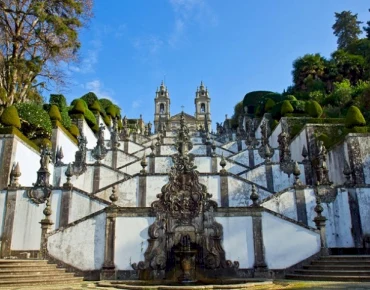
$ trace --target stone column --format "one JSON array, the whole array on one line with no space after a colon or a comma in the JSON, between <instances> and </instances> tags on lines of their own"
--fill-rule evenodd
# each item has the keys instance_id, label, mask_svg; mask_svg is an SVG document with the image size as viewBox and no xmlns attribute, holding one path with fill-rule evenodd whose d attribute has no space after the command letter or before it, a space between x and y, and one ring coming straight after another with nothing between
<instances>
[{"instance_id":1,"label":"stone column","mask_svg":"<svg viewBox=\"0 0 370 290\"><path fill-rule=\"evenodd\" d=\"M268 277L267 265L265 261L265 255L263 238L262 221L262 216L263 208L257 205L252 207L253 208L252 215L253 236L254 244L254 256L255 260L254 265L254 277L259 278L264 278Z\"/></svg>"},{"instance_id":2,"label":"stone column","mask_svg":"<svg viewBox=\"0 0 370 290\"><path fill-rule=\"evenodd\" d=\"M365 184L365 179L363 167L364 165L362 161L361 151L359 142L358 138L350 136L348 138L347 136L348 151L348 155L350 163L350 166L352 170L352 178L353 182L357 185L361 185Z\"/></svg>"},{"instance_id":3,"label":"stone column","mask_svg":"<svg viewBox=\"0 0 370 290\"><path fill-rule=\"evenodd\" d=\"M217 173L218 171L217 160L217 156L212 156L211 159L211 172L213 173Z\"/></svg>"},{"instance_id":4,"label":"stone column","mask_svg":"<svg viewBox=\"0 0 370 290\"><path fill-rule=\"evenodd\" d=\"M249 166L251 168L253 168L255 165L254 153L254 149L248 149Z\"/></svg>"},{"instance_id":5,"label":"stone column","mask_svg":"<svg viewBox=\"0 0 370 290\"><path fill-rule=\"evenodd\" d=\"M14 217L16 205L17 190L15 189L11 189L9 188L7 192L6 198L6 202L4 218L4 225L3 230L4 228L1 238L1 258L5 258L10 256L11 254L11 246L13 227L14 221Z\"/></svg>"},{"instance_id":6,"label":"stone column","mask_svg":"<svg viewBox=\"0 0 370 290\"><path fill-rule=\"evenodd\" d=\"M155 172L155 158L154 154L152 155L151 153L149 156L149 172L150 174L154 174Z\"/></svg>"},{"instance_id":7,"label":"stone column","mask_svg":"<svg viewBox=\"0 0 370 290\"><path fill-rule=\"evenodd\" d=\"M313 221L315 222L316 226L319 231L320 235L321 247L321 256L325 256L329 255L329 251L327 247L326 230L326 220L327 220L325 216L322 216L323 208L321 205L320 197L316 194L316 205L314 209L317 214Z\"/></svg>"},{"instance_id":8,"label":"stone column","mask_svg":"<svg viewBox=\"0 0 370 290\"><path fill-rule=\"evenodd\" d=\"M118 156L117 149L113 149L112 152L112 167L113 169L117 169L117 162Z\"/></svg>"},{"instance_id":9,"label":"stone column","mask_svg":"<svg viewBox=\"0 0 370 290\"><path fill-rule=\"evenodd\" d=\"M306 201L305 196L304 187L300 187L296 186L294 191L296 203L297 213L297 217L298 221L308 225L307 213L306 206Z\"/></svg>"},{"instance_id":10,"label":"stone column","mask_svg":"<svg viewBox=\"0 0 370 290\"><path fill-rule=\"evenodd\" d=\"M116 280L115 258L115 241L116 219L118 210L116 206L112 204L112 206L106 208L106 215L105 238L104 262L100 276L100 280Z\"/></svg>"},{"instance_id":11,"label":"stone column","mask_svg":"<svg viewBox=\"0 0 370 290\"><path fill-rule=\"evenodd\" d=\"M352 229L352 235L354 240L355 246L355 247L360 248L364 247L363 246L363 237L362 226L359 208L358 200L356 192L356 188L350 187L347 188L348 192L349 206L350 210Z\"/></svg>"},{"instance_id":12,"label":"stone column","mask_svg":"<svg viewBox=\"0 0 370 290\"><path fill-rule=\"evenodd\" d=\"M98 191L99 190L100 182L100 164L95 164L94 166L93 179L93 183L92 192L94 193Z\"/></svg>"},{"instance_id":13,"label":"stone column","mask_svg":"<svg viewBox=\"0 0 370 290\"><path fill-rule=\"evenodd\" d=\"M221 203L221 207L228 207L229 205L228 186L228 176L227 172L222 172L222 169L220 172L220 185Z\"/></svg>"},{"instance_id":14,"label":"stone column","mask_svg":"<svg viewBox=\"0 0 370 290\"><path fill-rule=\"evenodd\" d=\"M7 137L3 139L3 147L1 151L0 152L0 158L1 156L0 162L1 166L0 167L0 189L3 189L7 187L9 179L9 175L11 170L13 156L15 153L17 148L16 144L17 144L13 135L4 135Z\"/></svg>"},{"instance_id":15,"label":"stone column","mask_svg":"<svg viewBox=\"0 0 370 290\"><path fill-rule=\"evenodd\" d=\"M124 152L128 154L129 141L125 139L123 142L124 147L123 150Z\"/></svg>"},{"instance_id":16,"label":"stone column","mask_svg":"<svg viewBox=\"0 0 370 290\"><path fill-rule=\"evenodd\" d=\"M146 174L141 174L139 177L139 184L138 201L138 206L141 207L146 207L146 185L147 181L146 178L147 178Z\"/></svg>"},{"instance_id":17,"label":"stone column","mask_svg":"<svg viewBox=\"0 0 370 290\"><path fill-rule=\"evenodd\" d=\"M50 219L50 217L52 213L50 205L50 199L49 197L46 201L46 206L43 212L45 216L45 218L41 220L40 225L41 223L41 238L40 247L39 258L42 259L47 259L48 257L47 243L48 237L47 235L53 223Z\"/></svg>"},{"instance_id":18,"label":"stone column","mask_svg":"<svg viewBox=\"0 0 370 290\"><path fill-rule=\"evenodd\" d=\"M272 164L268 163L265 166L266 174L267 188L269 191L274 192L274 188L273 171Z\"/></svg>"}]
</instances>

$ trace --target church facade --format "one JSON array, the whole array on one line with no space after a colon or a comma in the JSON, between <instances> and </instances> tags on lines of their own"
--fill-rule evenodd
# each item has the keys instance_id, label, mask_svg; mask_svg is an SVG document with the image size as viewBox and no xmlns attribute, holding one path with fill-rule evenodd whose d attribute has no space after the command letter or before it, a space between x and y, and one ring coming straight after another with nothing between
<instances>
[{"instance_id":1,"label":"church facade","mask_svg":"<svg viewBox=\"0 0 370 290\"><path fill-rule=\"evenodd\" d=\"M167 86L162 82L159 89L157 89L155 98L154 129L155 133L156 133L164 129L168 131L175 131L179 129L180 125L180 113L171 116L170 109L170 95ZM209 95L208 89L204 85L202 81L200 85L196 91L194 101L195 107L195 111L194 116L184 113L184 117L190 131L194 132L198 130L209 130L206 128L211 128L211 116L210 105L211 99Z\"/></svg>"}]
</instances>

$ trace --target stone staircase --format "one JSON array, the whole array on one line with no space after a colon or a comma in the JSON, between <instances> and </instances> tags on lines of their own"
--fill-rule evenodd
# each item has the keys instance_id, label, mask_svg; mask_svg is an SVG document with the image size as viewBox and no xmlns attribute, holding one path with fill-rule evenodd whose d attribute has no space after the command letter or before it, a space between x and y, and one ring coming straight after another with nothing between
<instances>
[{"instance_id":1,"label":"stone staircase","mask_svg":"<svg viewBox=\"0 0 370 290\"><path fill-rule=\"evenodd\" d=\"M48 260L17 260L19 259L12 260L0 260L0 288L16 287L20 286L41 285L45 284L49 285L54 284L79 283L83 281L83 277L75 277L73 273L67 273L65 269L57 268L57 265L53 264L48 264Z\"/></svg>"},{"instance_id":2,"label":"stone staircase","mask_svg":"<svg viewBox=\"0 0 370 290\"><path fill-rule=\"evenodd\" d=\"M370 255L338 255L334 256L330 256L322 257L314 261L309 265L302 267L304 269L296 270L291 274L286 275L287 280L288 279L318 281L340 281L361 282L370 281Z\"/></svg>"}]
</instances>

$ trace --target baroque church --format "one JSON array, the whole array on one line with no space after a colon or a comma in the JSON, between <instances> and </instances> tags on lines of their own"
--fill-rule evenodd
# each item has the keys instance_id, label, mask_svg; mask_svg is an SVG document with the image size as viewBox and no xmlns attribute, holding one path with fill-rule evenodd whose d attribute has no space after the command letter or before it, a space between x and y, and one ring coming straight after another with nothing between
<instances>
[{"instance_id":1,"label":"baroque church","mask_svg":"<svg viewBox=\"0 0 370 290\"><path fill-rule=\"evenodd\" d=\"M283 117L272 129L269 113L260 118L253 118L247 114L240 120L238 130L234 131L228 127L215 133L211 132L210 96L202 82L196 91L194 116L182 112L171 117L169 91L163 82L155 95L154 133L150 128L150 122L145 124L146 129L130 131L127 120L122 120L123 128L119 130L115 119L110 127L104 124L100 115L96 116L100 128L97 134L92 131L83 117L78 116L73 120L80 132L77 143L56 124L52 132L52 147L37 150L16 134L0 134L0 226L2 263L13 263L13 268L22 263L30 267L36 263L37 273L23 281L38 283L51 276L42 270L52 263L64 268L87 280L203 281L209 279L246 278L341 279L331 274L338 269L337 265L351 265L351 271L343 269L341 273L354 282L370 278L370 273L362 269L364 276L359 276L355 273L367 260L367 256L341 256L341 254L362 254L370 252L370 134L350 133L333 147L327 149L317 137L319 132L345 129L341 123L321 124L310 122L310 118ZM8 277L7 283L23 283L19 279ZM303 126L293 135L297 120ZM50 283L61 280L52 277Z\"/></svg>"},{"instance_id":2,"label":"baroque church","mask_svg":"<svg viewBox=\"0 0 370 290\"><path fill-rule=\"evenodd\" d=\"M160 86L159 91L157 88L155 99L154 98L155 106L154 123L155 133L163 129L173 131L179 129L180 125L180 113L171 116L170 111L170 95L168 90L163 81ZM204 85L202 81L200 85L196 90L194 102L195 106L195 111L194 116L184 113L184 116L189 129L194 132L198 130L208 130L205 128L211 128L211 120L210 105L211 99L209 95L208 89Z\"/></svg>"}]
</instances>

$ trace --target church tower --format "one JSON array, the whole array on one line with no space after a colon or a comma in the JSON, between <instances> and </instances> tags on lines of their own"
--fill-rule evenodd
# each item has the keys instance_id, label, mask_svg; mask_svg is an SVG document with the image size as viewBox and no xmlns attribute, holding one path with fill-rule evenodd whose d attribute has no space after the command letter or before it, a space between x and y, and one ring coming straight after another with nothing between
<instances>
[{"instance_id":1,"label":"church tower","mask_svg":"<svg viewBox=\"0 0 370 290\"><path fill-rule=\"evenodd\" d=\"M195 117L197 121L198 127L201 126L205 129L205 122L207 122L209 130L211 127L211 123L210 102L211 100L209 96L208 89L203 85L202 81L199 88L197 88L195 99Z\"/></svg>"},{"instance_id":2,"label":"church tower","mask_svg":"<svg viewBox=\"0 0 370 290\"><path fill-rule=\"evenodd\" d=\"M161 124L166 124L167 126L167 123L170 117L170 99L168 91L166 86L165 86L163 80L158 91L158 88L156 92L155 102L155 106L154 125L154 130L156 134L159 130L158 125Z\"/></svg>"}]
</instances>

